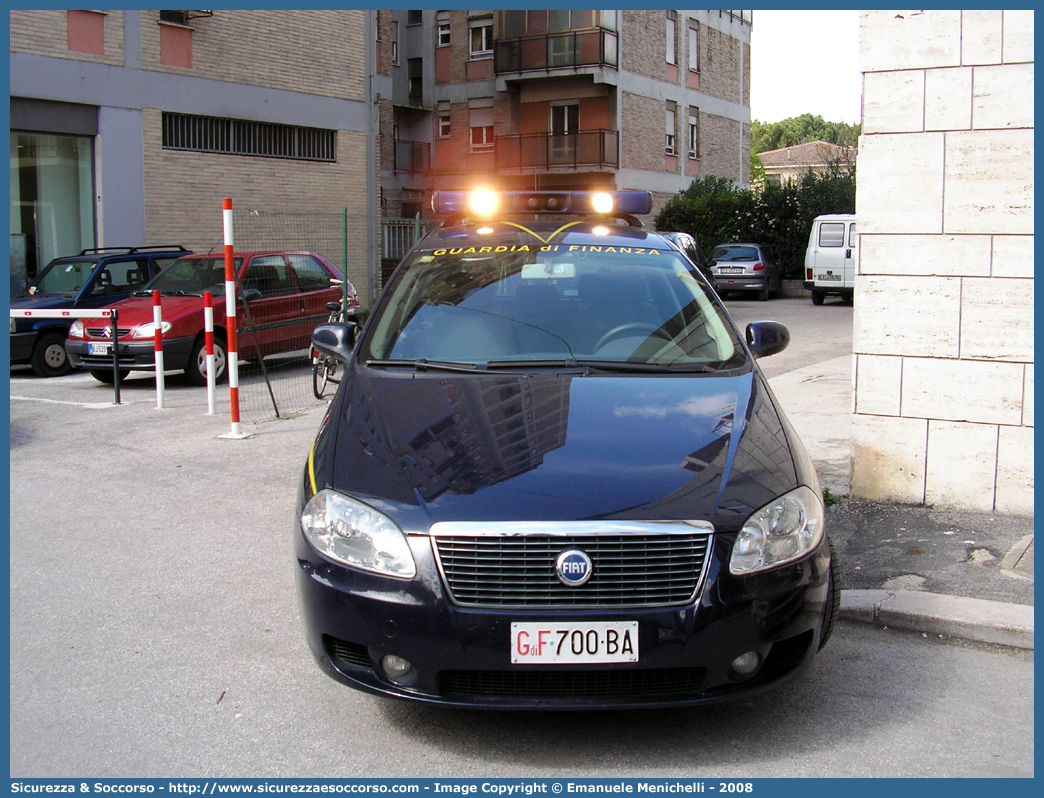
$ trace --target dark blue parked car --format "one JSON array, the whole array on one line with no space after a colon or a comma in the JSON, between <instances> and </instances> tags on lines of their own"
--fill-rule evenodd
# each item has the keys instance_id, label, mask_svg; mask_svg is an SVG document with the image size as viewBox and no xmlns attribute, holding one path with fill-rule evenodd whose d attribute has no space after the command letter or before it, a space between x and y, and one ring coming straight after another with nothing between
<instances>
[{"instance_id":1,"label":"dark blue parked car","mask_svg":"<svg viewBox=\"0 0 1044 798\"><path fill-rule=\"evenodd\" d=\"M790 334L776 322L754 322L741 337L716 296L682 252L633 218L651 209L648 192L526 192L489 197L471 208L459 192L437 192L432 205L449 219L415 245L386 286L356 344L352 325L321 325L313 335L313 346L348 365L310 452L300 486L294 537L297 588L307 641L320 667L338 682L373 693L441 705L494 708L591 708L682 705L745 696L777 685L801 671L824 645L836 624L840 598L838 567L826 535L822 497L812 462L771 393L755 359L783 350Z\"/></svg>"},{"instance_id":2,"label":"dark blue parked car","mask_svg":"<svg viewBox=\"0 0 1044 798\"><path fill-rule=\"evenodd\" d=\"M13 310L106 308L119 301L127 298L178 257L189 252L180 245L132 247L110 247L85 249L75 256L58 258L50 262L18 296L12 297L11 306ZM64 344L73 319L11 318L11 364L29 363L38 375L45 377L60 376L71 369Z\"/></svg>"}]
</instances>

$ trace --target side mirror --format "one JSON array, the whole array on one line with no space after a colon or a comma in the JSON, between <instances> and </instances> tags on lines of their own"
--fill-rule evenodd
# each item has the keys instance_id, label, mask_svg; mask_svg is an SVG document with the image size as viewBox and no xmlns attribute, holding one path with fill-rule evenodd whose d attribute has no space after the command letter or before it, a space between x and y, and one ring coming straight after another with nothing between
<instances>
[{"instance_id":1,"label":"side mirror","mask_svg":"<svg viewBox=\"0 0 1044 798\"><path fill-rule=\"evenodd\" d=\"M313 347L322 355L334 358L347 364L352 355L355 339L355 325L325 323L317 326L312 333L311 342Z\"/></svg>"},{"instance_id":2,"label":"side mirror","mask_svg":"<svg viewBox=\"0 0 1044 798\"><path fill-rule=\"evenodd\" d=\"M778 353L786 349L790 342L790 334L786 326L780 323L771 321L755 321L747 325L745 333L747 343L755 358L764 357Z\"/></svg>"},{"instance_id":3,"label":"side mirror","mask_svg":"<svg viewBox=\"0 0 1044 798\"><path fill-rule=\"evenodd\" d=\"M243 300L247 303L262 299L262 294L258 289L252 288L244 290L241 295Z\"/></svg>"}]
</instances>

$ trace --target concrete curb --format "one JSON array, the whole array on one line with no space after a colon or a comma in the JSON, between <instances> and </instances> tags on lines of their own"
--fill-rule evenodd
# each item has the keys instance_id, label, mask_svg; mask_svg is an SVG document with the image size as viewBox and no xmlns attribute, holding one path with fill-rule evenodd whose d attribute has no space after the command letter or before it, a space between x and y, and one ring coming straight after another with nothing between
<instances>
[{"instance_id":1,"label":"concrete curb","mask_svg":"<svg viewBox=\"0 0 1044 798\"><path fill-rule=\"evenodd\" d=\"M844 590L842 594L840 618L847 620L932 634L936 634L1030 650L1034 649L1034 608L1030 606L906 590Z\"/></svg>"}]
</instances>

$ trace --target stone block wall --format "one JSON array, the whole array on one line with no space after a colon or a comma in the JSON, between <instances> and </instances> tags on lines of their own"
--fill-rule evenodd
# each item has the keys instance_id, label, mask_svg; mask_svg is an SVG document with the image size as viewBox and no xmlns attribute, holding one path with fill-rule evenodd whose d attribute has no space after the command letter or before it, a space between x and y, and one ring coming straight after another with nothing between
<instances>
[{"instance_id":1,"label":"stone block wall","mask_svg":"<svg viewBox=\"0 0 1044 798\"><path fill-rule=\"evenodd\" d=\"M1034 67L1032 11L862 11L860 44L863 76L863 125L859 148L857 208L861 237L854 315L853 493L861 497L1000 513L1033 514L1033 308Z\"/></svg>"},{"instance_id":2,"label":"stone block wall","mask_svg":"<svg viewBox=\"0 0 1044 798\"><path fill-rule=\"evenodd\" d=\"M10 51L122 66L124 62L124 10L110 10L98 13L103 15L104 56L69 50L68 33L68 11L47 9L10 10Z\"/></svg>"}]
</instances>

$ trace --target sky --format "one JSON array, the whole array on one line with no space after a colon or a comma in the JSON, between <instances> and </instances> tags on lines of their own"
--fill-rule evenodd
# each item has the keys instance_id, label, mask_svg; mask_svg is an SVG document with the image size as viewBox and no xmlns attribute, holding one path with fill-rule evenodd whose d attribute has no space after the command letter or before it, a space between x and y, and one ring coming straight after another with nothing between
<instances>
[{"instance_id":1,"label":"sky","mask_svg":"<svg viewBox=\"0 0 1044 798\"><path fill-rule=\"evenodd\" d=\"M859 123L861 114L861 75L859 69L858 12L854 10L834 11L821 10L806 11L755 10L751 38L751 114L753 120L770 123L807 113L821 116L829 122Z\"/></svg>"}]
</instances>

